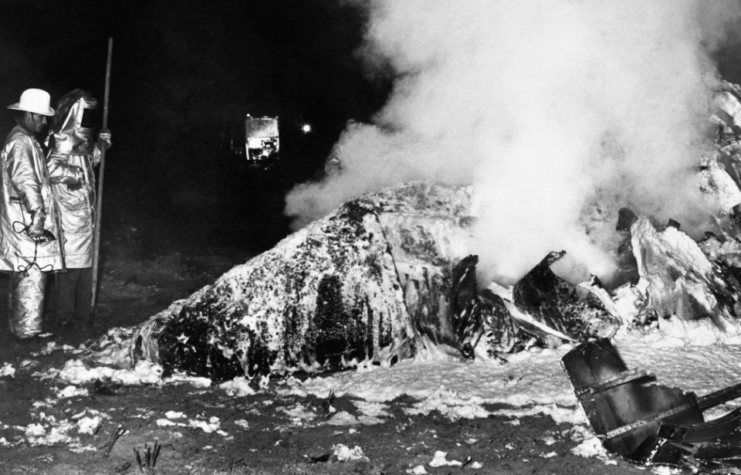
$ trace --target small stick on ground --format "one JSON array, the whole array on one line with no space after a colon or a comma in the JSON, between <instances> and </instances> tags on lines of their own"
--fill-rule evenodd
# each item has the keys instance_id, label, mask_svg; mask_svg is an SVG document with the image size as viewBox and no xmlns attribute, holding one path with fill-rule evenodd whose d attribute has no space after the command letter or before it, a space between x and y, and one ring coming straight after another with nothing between
<instances>
[{"instance_id":1,"label":"small stick on ground","mask_svg":"<svg viewBox=\"0 0 741 475\"><path fill-rule=\"evenodd\" d=\"M113 447L116 442L120 437L122 435L126 432L125 428L119 424L117 428L113 431L111 433L109 440L103 447L105 450L103 455L106 459L108 457Z\"/></svg>"}]
</instances>

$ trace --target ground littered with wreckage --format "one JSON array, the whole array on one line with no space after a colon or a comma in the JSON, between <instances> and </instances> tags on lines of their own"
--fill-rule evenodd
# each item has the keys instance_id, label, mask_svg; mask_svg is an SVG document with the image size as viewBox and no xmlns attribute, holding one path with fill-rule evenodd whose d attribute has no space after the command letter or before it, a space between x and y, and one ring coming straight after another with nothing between
<instances>
[{"instance_id":1,"label":"ground littered with wreckage","mask_svg":"<svg viewBox=\"0 0 741 475\"><path fill-rule=\"evenodd\" d=\"M0 383L0 473L79 474L302 474L511 473L534 474L562 473L605 474L646 473L644 469L605 454L597 448L585 422L575 426L571 420L556 424L553 416L513 405L483 403L478 411L461 417L438 409L419 410L420 400L411 395L397 395L380 407L346 394L301 392L301 377L264 379L247 387L227 389L213 385L205 387L201 378L163 383L156 374L149 384L146 375L114 378L94 377L76 385L55 376L67 362L81 355L112 328L134 326L166 307L172 301L186 297L252 255L234 246L172 240L155 254L140 253L133 244L143 233L123 225L109 228L104 242L105 258L99 313L93 325L79 325L73 328L50 328L54 333L36 341L19 343L3 332L0 356L3 367ZM505 371L498 382L506 386L520 377Z\"/></svg>"},{"instance_id":2,"label":"ground littered with wreckage","mask_svg":"<svg viewBox=\"0 0 741 475\"><path fill-rule=\"evenodd\" d=\"M261 255L197 227L220 227L218 222L189 223L187 232L165 234L161 223L138 229L121 223L106 223L99 311L93 323L80 322L74 327L48 327L42 338L19 343L3 331L0 339L0 473L93 474L224 474L417 474L680 473L740 473L729 467L711 471L689 459L680 468L634 465L605 451L582 411L560 360L585 337L611 337L629 369L651 371L660 383L704 396L741 380L741 308L738 303L740 243L717 229L698 245L671 222L666 227L634 214L625 228L639 281L611 297L584 305L568 298L573 290L557 281L547 268L564 254L555 249L503 299L504 306L466 286L476 282L473 263L450 236L466 228L470 217L454 198L464 195L413 184L398 202L388 196L347 205L336 215L285 241L282 248ZM704 165L705 189L732 204L740 191L715 159ZM344 353L382 363L315 374L273 374L276 369L320 366ZM542 337L540 323L573 342L530 346L528 335ZM360 339L345 339L335 315L349 316ZM729 401L706 415L711 420L738 409L738 401ZM244 234L265 226L241 220ZM580 289L600 298L595 281ZM456 353L430 354L451 343ZM637 316L614 325L615 314ZM333 272L311 272L305 261ZM568 297L554 306L553 293ZM0 284L7 288L7 276L0 274ZM127 356L136 366L121 366ZM421 204L434 212L419 214Z\"/></svg>"}]
</instances>

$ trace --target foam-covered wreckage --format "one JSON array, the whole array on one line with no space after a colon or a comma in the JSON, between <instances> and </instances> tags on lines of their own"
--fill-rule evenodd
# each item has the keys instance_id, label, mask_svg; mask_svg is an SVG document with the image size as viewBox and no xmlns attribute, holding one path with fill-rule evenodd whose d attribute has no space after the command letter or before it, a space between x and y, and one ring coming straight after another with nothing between
<instances>
[{"instance_id":1,"label":"foam-covered wreckage","mask_svg":"<svg viewBox=\"0 0 741 475\"><path fill-rule=\"evenodd\" d=\"M229 271L214 282L139 325L131 344L131 361L146 359L161 364L166 372L183 371L216 379L283 373L296 370L315 371L361 365L388 365L405 358L425 357L436 351L469 358L496 358L533 344L558 344L563 341L578 341L591 335L611 336L619 322L592 293L607 293L595 285L580 287L561 281L548 267L564 253L552 253L518 284L497 294L487 289L480 292L476 277L477 256L467 255L467 245L472 221L470 188L413 182L352 200L327 216L290 235L272 249Z\"/></svg>"},{"instance_id":2,"label":"foam-covered wreckage","mask_svg":"<svg viewBox=\"0 0 741 475\"><path fill-rule=\"evenodd\" d=\"M681 230L681 224L671 219L665 224L659 224L651 218L637 215L628 209L620 209L616 232L624 236L624 242L617 251L619 270L611 294L617 313L625 324L635 327L650 328L658 327L665 334L675 334L697 342L740 342L741 333L739 326L741 285L741 173L741 87L724 81L714 97L715 112L710 119L715 131L715 148L702 157L699 170L701 190L717 200L719 212L710 223L704 239L696 240Z\"/></svg>"},{"instance_id":3,"label":"foam-covered wreckage","mask_svg":"<svg viewBox=\"0 0 741 475\"><path fill-rule=\"evenodd\" d=\"M738 258L741 254L741 244L735 239L721 241L715 234L707 233L706 238L698 242L682 231L675 222L665 226L658 226L646 217L635 216L629 228L630 247L635 260L635 280L612 291L617 314L630 326L644 328L657 327L665 333L705 342L735 342L741 334L739 323L741 307L739 302L741 275Z\"/></svg>"},{"instance_id":4,"label":"foam-covered wreckage","mask_svg":"<svg viewBox=\"0 0 741 475\"><path fill-rule=\"evenodd\" d=\"M653 375L645 371L629 370L608 339L599 339L579 344L562 358L563 365L574 388L576 396L595 433L602 441L606 449L631 461L645 464L679 466L690 469L695 473L737 473L741 466L741 447L738 433L741 422L741 407L706 423L702 412L741 396L741 383L700 397L696 393L660 384Z\"/></svg>"},{"instance_id":5,"label":"foam-covered wreckage","mask_svg":"<svg viewBox=\"0 0 741 475\"><path fill-rule=\"evenodd\" d=\"M710 118L710 122L715 129L715 148L701 157L700 171L701 181L701 190L714 195L717 199L723 214L730 216L737 224L741 224L741 86L724 80L713 96L713 113Z\"/></svg>"}]
</instances>

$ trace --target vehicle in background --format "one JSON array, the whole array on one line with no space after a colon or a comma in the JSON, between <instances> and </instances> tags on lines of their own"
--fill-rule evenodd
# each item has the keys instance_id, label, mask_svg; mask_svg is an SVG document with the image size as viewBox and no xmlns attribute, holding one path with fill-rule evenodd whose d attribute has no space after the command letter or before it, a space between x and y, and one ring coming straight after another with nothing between
<instances>
[{"instance_id":1,"label":"vehicle in background","mask_svg":"<svg viewBox=\"0 0 741 475\"><path fill-rule=\"evenodd\" d=\"M241 155L246 161L248 165L265 169L273 167L278 161L280 157L280 137L278 123L278 117L253 117L248 114L245 119L244 136L244 140L232 139L232 149L237 155Z\"/></svg>"}]
</instances>

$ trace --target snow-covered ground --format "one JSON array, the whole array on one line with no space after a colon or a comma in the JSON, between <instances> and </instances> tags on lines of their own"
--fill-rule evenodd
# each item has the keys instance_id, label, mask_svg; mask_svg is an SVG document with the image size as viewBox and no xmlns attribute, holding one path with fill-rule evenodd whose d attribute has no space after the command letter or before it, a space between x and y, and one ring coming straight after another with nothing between
<instances>
[{"instance_id":1,"label":"snow-covered ground","mask_svg":"<svg viewBox=\"0 0 741 475\"><path fill-rule=\"evenodd\" d=\"M589 428L588 421L577 403L572 387L561 364L561 359L574 345L564 345L555 349L536 349L508 356L507 364L491 360L465 361L440 354L435 357L402 362L392 367L375 367L318 376L302 381L289 377L281 383L278 392L285 395L315 395L325 399L329 394L348 395L364 399L356 405L364 415L356 418L348 414L336 418L335 423L372 424L387 416L386 403L399 396L410 395L419 401L408 412L412 414L427 414L436 409L451 419L482 417L498 414L515 418L542 413L553 418L555 422L573 425L583 441L573 452L583 456L603 456L604 449ZM615 337L613 344L630 369L648 370L655 375L659 383L695 392L699 397L741 381L741 345L725 344L692 345L684 338L669 336L656 330L647 334L629 333L622 329ZM104 364L95 366L90 360L70 359L63 368L35 374L43 379L62 380L68 384L60 398L79 394L75 389L96 379L113 380L123 384L163 384L189 382L200 387L211 387L210 380L179 375L163 379L160 366L149 362L141 362L133 369L114 369ZM249 395L254 391L243 377L215 388L235 397ZM705 413L706 421L715 418L740 405L741 401L731 401ZM504 408L499 404L495 410L492 403L504 403ZM49 351L57 349L50 342ZM79 354L80 350L64 352Z\"/></svg>"},{"instance_id":2,"label":"snow-covered ground","mask_svg":"<svg viewBox=\"0 0 741 475\"><path fill-rule=\"evenodd\" d=\"M323 398L332 391L337 395L348 394L370 402L384 403L404 394L420 400L419 411L426 413L436 408L453 419L464 417L486 417L489 413L483 405L498 403L521 408L528 414L539 412L550 414L557 422L587 423L579 408L573 390L560 360L575 345L565 344L555 349L532 348L528 351L507 355L507 363L491 359L464 360L439 353L434 356L405 361L390 367L364 367L360 369L316 376L302 382L289 377L282 386L284 391L296 394L313 394ZM692 344L688 341L704 341L695 334L682 338L654 330L648 333L621 331L613 338L613 345L622 357L629 369L646 370L654 374L658 383L694 392L700 396L741 382L741 344ZM198 386L209 386L209 379L175 375L163 380L161 368L155 364L143 361L131 369L114 369L105 364L107 358L98 353L98 366L75 358L67 361L65 367L40 376L46 378L57 378L72 384L80 385L99 379L111 379L123 384L161 383L189 381ZM241 395L252 393L244 377L220 386L228 392ZM741 400L730 402L705 414L710 419L741 404ZM516 415L518 411L508 409L507 414Z\"/></svg>"},{"instance_id":3,"label":"snow-covered ground","mask_svg":"<svg viewBox=\"0 0 741 475\"><path fill-rule=\"evenodd\" d=\"M493 362L440 360L417 362L406 362L390 368L378 368L370 371L348 372L325 377L312 378L294 391L326 396L331 390L338 394L345 393L371 401L387 401L405 393L422 401L415 406L419 413L428 413L433 410L438 410L452 419L488 416L493 413L516 417L541 413L551 416L555 422L572 424L583 433L583 442L573 450L576 455L605 457L601 444L591 431L585 415L578 404L571 385L561 363L561 358L574 346L566 345L559 348L513 354L505 365ZM629 368L647 370L654 374L659 383L692 391L701 396L741 381L741 345L713 345L699 346L688 344L685 340L656 333L645 335L630 335L622 330L612 342ZM737 400L704 412L706 420L721 416L741 403ZM506 403L516 408L489 411L484 407L485 403Z\"/></svg>"},{"instance_id":4,"label":"snow-covered ground","mask_svg":"<svg viewBox=\"0 0 741 475\"><path fill-rule=\"evenodd\" d=\"M578 409L573 389L561 364L561 357L574 346L564 345L558 348L519 353L509 357L509 363L503 364L493 362L440 360L416 362L405 362L390 368L378 368L370 371L348 372L310 379L301 386L302 391L325 396L330 390L338 394L346 393L371 401L386 401L404 394L426 401L419 406L429 409L439 409L452 417L482 416L488 413L480 406L485 403L503 403L526 408L531 413L533 407L550 414L558 421L569 417L564 409ZM741 346L735 345L692 346L677 338L669 338L656 333L645 335L631 335L621 331L613 343L630 369L645 369L655 374L658 382L695 392L699 396L741 382ZM587 422L580 416L573 416L573 420ZM727 406L715 412L726 412ZM708 419L714 415L709 411Z\"/></svg>"},{"instance_id":5,"label":"snow-covered ground","mask_svg":"<svg viewBox=\"0 0 741 475\"><path fill-rule=\"evenodd\" d=\"M547 414L558 423L573 424L583 440L572 452L585 457L597 456L611 463L599 441L591 431L585 415L578 404L571 385L560 360L574 346L565 345L555 349L534 350L510 356L508 363L502 364L491 361L455 361L448 359L403 363L390 368L378 368L368 371L347 372L330 376L313 378L290 391L325 396L332 391L336 394L349 394L370 401L383 402L405 394L420 399L415 409L419 414L437 410L454 420L460 418L485 417L493 413L514 417L538 414ZM692 391L701 396L741 381L741 346L716 344L701 346L689 344L686 339L668 336L657 332L646 335L630 334L622 330L612 342L629 368L648 370L663 384ZM705 419L709 420L724 414L739 405L739 401L731 401L727 404L705 411ZM485 408L486 403L505 403L515 407L490 411Z\"/></svg>"}]
</instances>

